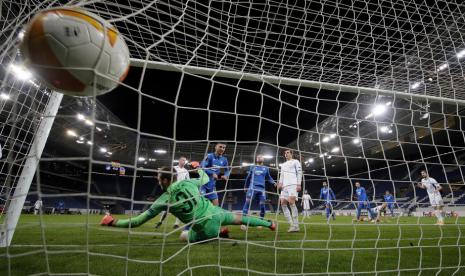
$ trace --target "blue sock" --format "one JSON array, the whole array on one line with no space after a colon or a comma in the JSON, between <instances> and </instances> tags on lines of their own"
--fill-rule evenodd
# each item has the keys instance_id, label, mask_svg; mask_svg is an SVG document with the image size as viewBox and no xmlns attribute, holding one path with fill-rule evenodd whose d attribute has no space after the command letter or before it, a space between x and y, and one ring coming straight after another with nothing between
<instances>
[{"instance_id":1,"label":"blue sock","mask_svg":"<svg viewBox=\"0 0 465 276\"><path fill-rule=\"evenodd\" d=\"M326 218L328 219L330 215L330 208L326 207Z\"/></svg>"},{"instance_id":2,"label":"blue sock","mask_svg":"<svg viewBox=\"0 0 465 276\"><path fill-rule=\"evenodd\" d=\"M266 209L265 206L265 204L264 203L260 203L260 217L263 218L264 218Z\"/></svg>"},{"instance_id":3,"label":"blue sock","mask_svg":"<svg viewBox=\"0 0 465 276\"><path fill-rule=\"evenodd\" d=\"M358 221L360 219L361 209L360 207L357 207L357 211L356 216Z\"/></svg>"},{"instance_id":4,"label":"blue sock","mask_svg":"<svg viewBox=\"0 0 465 276\"><path fill-rule=\"evenodd\" d=\"M250 200L247 200L246 198L246 200L243 207L243 216L247 216L248 214L249 209L250 205Z\"/></svg>"}]
</instances>

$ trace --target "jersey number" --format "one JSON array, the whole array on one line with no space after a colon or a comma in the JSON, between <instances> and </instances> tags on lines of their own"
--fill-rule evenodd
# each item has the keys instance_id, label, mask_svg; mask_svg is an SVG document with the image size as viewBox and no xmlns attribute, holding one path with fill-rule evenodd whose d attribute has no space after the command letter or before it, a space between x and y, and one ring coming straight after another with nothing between
<instances>
[{"instance_id":1,"label":"jersey number","mask_svg":"<svg viewBox=\"0 0 465 276\"><path fill-rule=\"evenodd\" d=\"M197 206L197 202L195 198L190 192L186 190L187 191L182 191L178 192L175 196L175 199L178 201L183 201L188 204L180 210L184 211L182 212L188 213L192 212L193 209L196 204Z\"/></svg>"}]
</instances>

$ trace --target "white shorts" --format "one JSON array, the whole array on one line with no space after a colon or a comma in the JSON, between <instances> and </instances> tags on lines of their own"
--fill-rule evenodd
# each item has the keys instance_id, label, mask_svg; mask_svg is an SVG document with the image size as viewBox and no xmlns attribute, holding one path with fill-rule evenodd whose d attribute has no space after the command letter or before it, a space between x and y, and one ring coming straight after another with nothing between
<instances>
[{"instance_id":1,"label":"white shorts","mask_svg":"<svg viewBox=\"0 0 465 276\"><path fill-rule=\"evenodd\" d=\"M444 206L443 200L441 195L438 193L436 193L432 195L429 195L430 204L433 206L431 207Z\"/></svg>"},{"instance_id":2,"label":"white shorts","mask_svg":"<svg viewBox=\"0 0 465 276\"><path fill-rule=\"evenodd\" d=\"M287 186L282 189L280 194L280 198L283 199L287 200L292 196L296 198L296 202L298 198L298 194L297 191L296 186L292 185L294 186Z\"/></svg>"}]
</instances>

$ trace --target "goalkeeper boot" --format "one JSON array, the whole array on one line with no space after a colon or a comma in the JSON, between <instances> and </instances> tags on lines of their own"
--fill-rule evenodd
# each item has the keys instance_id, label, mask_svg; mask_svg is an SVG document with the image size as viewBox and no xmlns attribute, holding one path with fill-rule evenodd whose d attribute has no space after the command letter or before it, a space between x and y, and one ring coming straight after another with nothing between
<instances>
[{"instance_id":1,"label":"goalkeeper boot","mask_svg":"<svg viewBox=\"0 0 465 276\"><path fill-rule=\"evenodd\" d=\"M222 227L220 232L219 235L220 238L229 238L229 229L226 227Z\"/></svg>"}]
</instances>

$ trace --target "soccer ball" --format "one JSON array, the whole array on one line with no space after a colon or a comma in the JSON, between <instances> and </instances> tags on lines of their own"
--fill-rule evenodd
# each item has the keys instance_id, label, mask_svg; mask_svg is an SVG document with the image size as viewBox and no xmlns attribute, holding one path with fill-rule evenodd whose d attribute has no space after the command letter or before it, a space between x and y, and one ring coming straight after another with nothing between
<instances>
[{"instance_id":1,"label":"soccer ball","mask_svg":"<svg viewBox=\"0 0 465 276\"><path fill-rule=\"evenodd\" d=\"M100 95L111 91L126 77L129 67L129 50L121 36L115 28L99 16L79 8L57 8L42 11L35 15L26 27L24 37L20 45L20 49L25 59L26 66L31 69L36 77L51 89L73 96L87 96Z\"/></svg>"}]
</instances>

